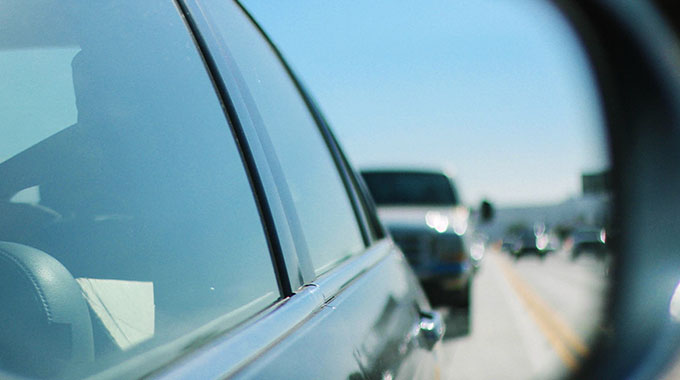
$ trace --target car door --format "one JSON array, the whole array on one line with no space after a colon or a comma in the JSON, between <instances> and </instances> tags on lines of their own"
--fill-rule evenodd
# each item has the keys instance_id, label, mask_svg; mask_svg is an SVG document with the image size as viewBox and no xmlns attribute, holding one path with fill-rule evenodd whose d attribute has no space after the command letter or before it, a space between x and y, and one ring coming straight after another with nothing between
<instances>
[{"instance_id":1,"label":"car door","mask_svg":"<svg viewBox=\"0 0 680 380\"><path fill-rule=\"evenodd\" d=\"M275 50L240 6L233 2L205 2L192 0L184 3L191 24L195 29L209 66L213 68L217 85L222 89L230 115L238 127L241 143L269 209L269 222L278 242L279 273L287 277L284 292L289 298L268 317L235 334L233 338L216 343L166 374L172 376L201 374L205 377L232 375L237 378L316 378L333 379L386 378L416 379L437 377L436 344L443 332L441 322L429 309L429 305L403 256L390 239L380 235L380 229L355 176L317 110L295 81ZM237 350L236 342L249 343Z\"/></svg>"}]
</instances>

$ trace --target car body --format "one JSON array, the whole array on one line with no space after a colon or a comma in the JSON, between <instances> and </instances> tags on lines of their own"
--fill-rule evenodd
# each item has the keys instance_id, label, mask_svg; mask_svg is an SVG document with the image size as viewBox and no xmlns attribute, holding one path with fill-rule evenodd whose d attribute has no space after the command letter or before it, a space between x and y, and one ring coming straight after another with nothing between
<instances>
[{"instance_id":1,"label":"car body","mask_svg":"<svg viewBox=\"0 0 680 380\"><path fill-rule=\"evenodd\" d=\"M460 203L452 177L442 170L436 169L408 168L372 168L362 170L361 174L377 206L379 216L394 240L401 248L424 286L432 301L436 303L469 308L471 287L473 280L473 264L468 248L467 236L470 211Z\"/></svg>"},{"instance_id":2,"label":"car body","mask_svg":"<svg viewBox=\"0 0 680 380\"><path fill-rule=\"evenodd\" d=\"M438 375L438 349L445 329L399 249L387 238L358 179L314 103L250 16L235 2L153 0L144 2L126 0L104 5L87 1L10 1L0 16L0 65L4 74L0 97L11 102L1 115L0 183L0 376L4 378L134 378L431 379Z\"/></svg>"},{"instance_id":3,"label":"car body","mask_svg":"<svg viewBox=\"0 0 680 380\"><path fill-rule=\"evenodd\" d=\"M602 228L578 228L573 231L569 239L569 243L571 247L571 255L572 259L577 259L580 255L588 253L598 257L603 257L607 251L606 240L606 231Z\"/></svg>"}]
</instances>

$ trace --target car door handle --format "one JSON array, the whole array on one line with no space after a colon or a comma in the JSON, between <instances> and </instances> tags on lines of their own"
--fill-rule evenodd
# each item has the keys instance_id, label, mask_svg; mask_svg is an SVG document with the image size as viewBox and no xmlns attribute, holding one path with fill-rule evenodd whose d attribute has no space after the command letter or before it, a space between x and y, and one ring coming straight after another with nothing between
<instances>
[{"instance_id":1,"label":"car door handle","mask_svg":"<svg viewBox=\"0 0 680 380\"><path fill-rule=\"evenodd\" d=\"M436 311L429 311L425 312L420 312L421 318L418 327L419 335L422 346L428 350L432 350L436 344L443 339L445 332L445 325L440 313Z\"/></svg>"}]
</instances>

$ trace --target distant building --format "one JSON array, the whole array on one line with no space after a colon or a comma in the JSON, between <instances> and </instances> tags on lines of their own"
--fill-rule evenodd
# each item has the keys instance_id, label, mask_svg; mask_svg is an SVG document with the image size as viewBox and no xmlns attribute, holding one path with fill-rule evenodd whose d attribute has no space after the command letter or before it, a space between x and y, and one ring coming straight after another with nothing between
<instances>
[{"instance_id":1,"label":"distant building","mask_svg":"<svg viewBox=\"0 0 680 380\"><path fill-rule=\"evenodd\" d=\"M510 207L501 207L497 209L494 218L491 222L478 226L478 230L493 240L506 238L510 229L514 226L523 226L530 227L539 223L545 226L548 230L558 226L564 226L572 228L580 226L589 226L606 227L610 224L611 201L611 192L610 171L606 171L586 173L582 173L582 195L572 197L563 201L545 205L533 205Z\"/></svg>"},{"instance_id":2,"label":"distant building","mask_svg":"<svg viewBox=\"0 0 680 380\"><path fill-rule=\"evenodd\" d=\"M582 190L584 196L591 195L596 195L609 194L611 189L610 184L610 173L607 169L606 171L591 173L582 173Z\"/></svg>"}]
</instances>

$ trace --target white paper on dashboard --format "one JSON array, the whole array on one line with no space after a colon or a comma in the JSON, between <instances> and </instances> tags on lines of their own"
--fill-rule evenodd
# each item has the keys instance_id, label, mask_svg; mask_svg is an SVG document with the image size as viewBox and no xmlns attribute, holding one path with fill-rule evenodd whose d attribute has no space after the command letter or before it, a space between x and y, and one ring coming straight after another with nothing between
<instances>
[{"instance_id":1,"label":"white paper on dashboard","mask_svg":"<svg viewBox=\"0 0 680 380\"><path fill-rule=\"evenodd\" d=\"M153 287L153 282L84 278L77 278L76 280L80 286L83 294L91 308L98 317L114 341L121 349L126 350L154 336L155 322L155 309Z\"/></svg>"}]
</instances>

